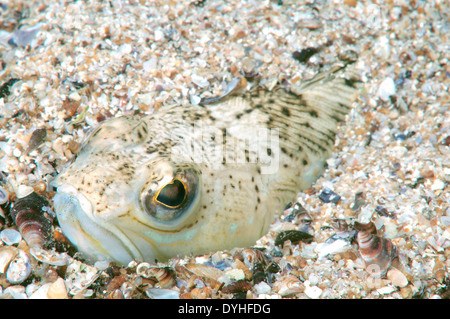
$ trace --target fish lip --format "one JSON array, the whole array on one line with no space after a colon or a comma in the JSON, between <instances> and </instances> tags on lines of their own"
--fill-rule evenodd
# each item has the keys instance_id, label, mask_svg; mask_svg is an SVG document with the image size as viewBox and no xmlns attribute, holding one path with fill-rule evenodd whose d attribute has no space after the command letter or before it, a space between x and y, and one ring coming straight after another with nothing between
<instances>
[{"instance_id":1,"label":"fish lip","mask_svg":"<svg viewBox=\"0 0 450 319\"><path fill-rule=\"evenodd\" d=\"M60 226L64 235L76 246L78 251L90 262L94 262L100 260L106 260L118 262L126 265L132 260L140 257L139 252L130 250L119 235L98 221L94 214L94 209L89 199L74 187L68 184L62 184L57 186L58 190L53 199L53 206Z\"/></svg>"}]
</instances>

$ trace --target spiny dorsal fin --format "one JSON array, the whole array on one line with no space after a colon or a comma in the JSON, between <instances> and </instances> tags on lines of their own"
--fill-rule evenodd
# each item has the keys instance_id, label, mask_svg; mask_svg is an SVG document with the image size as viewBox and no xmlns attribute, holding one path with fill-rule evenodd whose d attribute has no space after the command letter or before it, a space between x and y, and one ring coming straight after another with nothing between
<instances>
[{"instance_id":1,"label":"spiny dorsal fin","mask_svg":"<svg viewBox=\"0 0 450 319\"><path fill-rule=\"evenodd\" d=\"M325 158L333 149L338 122L343 121L349 111L357 93L356 78L352 75L344 74L345 67L336 67L332 71L319 74L312 79L298 84L287 90L283 88L277 88L271 91L263 90L256 91L245 94L245 99L249 100L250 107L256 109L265 114L266 127L279 129L281 151L289 156L299 152L305 151L314 155L319 158Z\"/></svg>"}]
</instances>

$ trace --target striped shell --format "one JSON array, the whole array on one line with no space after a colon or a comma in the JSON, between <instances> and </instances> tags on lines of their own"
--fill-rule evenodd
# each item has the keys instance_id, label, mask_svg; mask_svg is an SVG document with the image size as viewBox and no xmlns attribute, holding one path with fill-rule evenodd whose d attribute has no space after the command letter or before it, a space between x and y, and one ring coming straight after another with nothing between
<instances>
[{"instance_id":1,"label":"striped shell","mask_svg":"<svg viewBox=\"0 0 450 319\"><path fill-rule=\"evenodd\" d=\"M22 236L30 248L42 248L51 235L52 225L52 217L49 213L49 202L43 197L32 191L32 193L22 198L17 199L14 203L11 209L11 215Z\"/></svg>"},{"instance_id":2,"label":"striped shell","mask_svg":"<svg viewBox=\"0 0 450 319\"><path fill-rule=\"evenodd\" d=\"M172 268L168 267L155 267L145 262L139 264L136 269L136 273L141 276L145 278L155 278L157 281L157 286L155 287L162 288L170 288L176 284L176 279L175 272Z\"/></svg>"},{"instance_id":3,"label":"striped shell","mask_svg":"<svg viewBox=\"0 0 450 319\"><path fill-rule=\"evenodd\" d=\"M396 247L392 243L392 242L382 237L363 231L359 231L357 235L357 240L360 254L365 263L367 272L372 276L378 278L384 276L391 265L393 260L397 255Z\"/></svg>"},{"instance_id":4,"label":"striped shell","mask_svg":"<svg viewBox=\"0 0 450 319\"><path fill-rule=\"evenodd\" d=\"M372 222L365 224L357 222L356 221L354 226L357 231L361 231L372 234L376 235L377 234L377 230L376 225Z\"/></svg>"}]
</instances>

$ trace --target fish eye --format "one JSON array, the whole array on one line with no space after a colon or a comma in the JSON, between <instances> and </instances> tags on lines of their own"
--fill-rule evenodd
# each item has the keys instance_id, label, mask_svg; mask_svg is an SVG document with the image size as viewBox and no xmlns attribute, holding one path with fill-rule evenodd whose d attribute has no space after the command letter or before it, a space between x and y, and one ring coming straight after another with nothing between
<instances>
[{"instance_id":1,"label":"fish eye","mask_svg":"<svg viewBox=\"0 0 450 319\"><path fill-rule=\"evenodd\" d=\"M174 179L172 182L167 184L161 188L155 197L155 201L167 207L172 208L176 208L182 205L186 198L186 187L183 182L178 179Z\"/></svg>"},{"instance_id":2,"label":"fish eye","mask_svg":"<svg viewBox=\"0 0 450 319\"><path fill-rule=\"evenodd\" d=\"M141 203L145 211L152 219L155 224L163 228L170 225L178 224L188 217L192 207L197 198L198 188L198 176L193 172L184 170L176 173L171 181L161 186L156 182L150 183L148 188L143 191L141 197Z\"/></svg>"}]
</instances>

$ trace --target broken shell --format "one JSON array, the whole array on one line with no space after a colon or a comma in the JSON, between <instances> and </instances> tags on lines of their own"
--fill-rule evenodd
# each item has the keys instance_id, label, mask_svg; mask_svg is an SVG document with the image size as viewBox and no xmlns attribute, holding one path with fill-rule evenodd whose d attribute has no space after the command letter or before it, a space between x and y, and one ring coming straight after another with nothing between
<instances>
[{"instance_id":1,"label":"broken shell","mask_svg":"<svg viewBox=\"0 0 450 319\"><path fill-rule=\"evenodd\" d=\"M23 251L19 249L17 256L10 263L6 272L6 277L8 281L13 284L17 284L22 282L27 279L31 272L31 261L29 256Z\"/></svg>"},{"instance_id":2,"label":"broken shell","mask_svg":"<svg viewBox=\"0 0 450 319\"><path fill-rule=\"evenodd\" d=\"M179 292L173 290L165 289L154 288L146 289L146 293L149 298L154 299L179 299L180 295Z\"/></svg>"},{"instance_id":3,"label":"broken shell","mask_svg":"<svg viewBox=\"0 0 450 319\"><path fill-rule=\"evenodd\" d=\"M52 217L50 214L49 202L43 197L34 192L15 201L11 209L11 215L21 234L29 247L34 247L41 248L45 244L51 233Z\"/></svg>"},{"instance_id":4,"label":"broken shell","mask_svg":"<svg viewBox=\"0 0 450 319\"><path fill-rule=\"evenodd\" d=\"M107 299L124 299L124 296L121 290L119 289L115 289L115 290L108 294Z\"/></svg>"},{"instance_id":5,"label":"broken shell","mask_svg":"<svg viewBox=\"0 0 450 319\"><path fill-rule=\"evenodd\" d=\"M10 263L17 255L19 250L17 248L9 246L2 246L4 247L0 247L0 273L5 273L7 270Z\"/></svg>"},{"instance_id":6,"label":"broken shell","mask_svg":"<svg viewBox=\"0 0 450 319\"><path fill-rule=\"evenodd\" d=\"M302 282L295 276L291 275L281 279L280 281L275 282L274 286L274 290L280 295L284 297L290 296L304 291L305 288Z\"/></svg>"},{"instance_id":7,"label":"broken shell","mask_svg":"<svg viewBox=\"0 0 450 319\"><path fill-rule=\"evenodd\" d=\"M268 257L260 250L255 248L246 248L244 249L243 249L241 254L242 254L244 264L251 269L252 267L253 269L254 264L259 263L263 265L264 266L266 265L268 261Z\"/></svg>"},{"instance_id":8,"label":"broken shell","mask_svg":"<svg viewBox=\"0 0 450 319\"><path fill-rule=\"evenodd\" d=\"M212 286L220 285L219 284L219 278L221 278L224 274L224 272L217 268L211 266L200 264L187 264L183 266L190 272L199 277L207 281L210 281Z\"/></svg>"},{"instance_id":9,"label":"broken shell","mask_svg":"<svg viewBox=\"0 0 450 319\"><path fill-rule=\"evenodd\" d=\"M433 273L434 277L438 282L443 283L445 280L447 276L447 271L446 273L445 265L437 258L435 258L435 264L433 268Z\"/></svg>"},{"instance_id":10,"label":"broken shell","mask_svg":"<svg viewBox=\"0 0 450 319\"><path fill-rule=\"evenodd\" d=\"M315 252L318 253L318 258L321 259L329 255L339 254L352 250L352 240L354 239L355 233L354 231L350 232L339 232L335 234L330 237L323 243L319 243L314 249Z\"/></svg>"},{"instance_id":11,"label":"broken shell","mask_svg":"<svg viewBox=\"0 0 450 319\"><path fill-rule=\"evenodd\" d=\"M64 266L68 264L72 259L67 253L59 253L55 251L50 251L39 248L31 248L30 250L30 254L37 260L43 263L58 266Z\"/></svg>"},{"instance_id":12,"label":"broken shell","mask_svg":"<svg viewBox=\"0 0 450 319\"><path fill-rule=\"evenodd\" d=\"M34 130L30 138L27 149L27 153L31 152L33 150L39 146L44 140L47 134L47 132L45 128L39 128L35 130Z\"/></svg>"},{"instance_id":13,"label":"broken shell","mask_svg":"<svg viewBox=\"0 0 450 319\"><path fill-rule=\"evenodd\" d=\"M69 265L67 266L65 279L66 281L67 289L71 295L84 294L82 295L87 296L91 293L87 288L97 279L100 273L96 268L85 264L77 260L73 259Z\"/></svg>"},{"instance_id":14,"label":"broken shell","mask_svg":"<svg viewBox=\"0 0 450 319\"><path fill-rule=\"evenodd\" d=\"M366 271L371 274L371 276L378 278L384 276L391 265L392 261L397 254L396 247L392 243L392 242L386 239L363 231L359 231L357 235L357 240L360 254L366 265Z\"/></svg>"}]
</instances>

